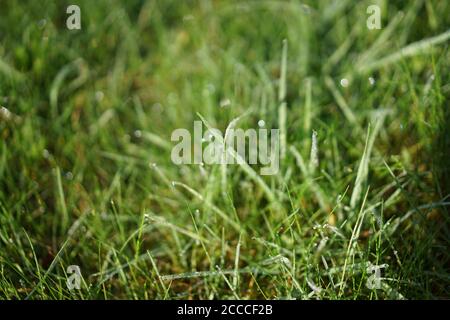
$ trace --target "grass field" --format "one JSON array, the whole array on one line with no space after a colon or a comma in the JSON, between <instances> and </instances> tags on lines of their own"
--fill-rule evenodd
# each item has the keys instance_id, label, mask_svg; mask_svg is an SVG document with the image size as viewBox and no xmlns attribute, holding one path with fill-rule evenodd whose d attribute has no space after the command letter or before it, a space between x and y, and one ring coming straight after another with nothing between
<instances>
[{"instance_id":1,"label":"grass field","mask_svg":"<svg viewBox=\"0 0 450 320\"><path fill-rule=\"evenodd\" d=\"M90 1L0 1L0 298L9 299L450 299L449 240L450 60L450 1L441 1L199 1ZM270 128L278 128L285 138L278 175L260 176L258 166L176 165L171 161L171 132L178 128L191 129L202 118L223 132L233 119L244 115L237 124L241 128L256 128L260 119ZM75 3L81 8L81 30L66 29L66 7ZM381 8L381 29L368 30L366 8L373 3ZM82 275L81 288L69 290L66 283L69 265L78 265ZM367 285L374 282L374 266L381 266L381 279L376 287Z\"/></svg>"}]
</instances>

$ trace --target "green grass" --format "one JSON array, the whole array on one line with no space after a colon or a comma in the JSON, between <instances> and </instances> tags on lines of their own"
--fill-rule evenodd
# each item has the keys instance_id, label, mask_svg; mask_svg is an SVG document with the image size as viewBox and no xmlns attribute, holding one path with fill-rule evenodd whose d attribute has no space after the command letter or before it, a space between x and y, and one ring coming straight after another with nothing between
<instances>
[{"instance_id":1,"label":"green grass","mask_svg":"<svg viewBox=\"0 0 450 320\"><path fill-rule=\"evenodd\" d=\"M0 123L0 298L5 299L292 299L418 299L449 298L449 169L450 17L449 1L163 1L75 1L81 8L82 30L67 30L65 25L67 1L0 1ZM178 127L192 130L193 122L202 116L211 125L223 131L232 120L250 110L237 126L254 129L261 118L273 129L281 125L286 138L286 153L277 176L259 176L257 167L228 166L225 175L219 165L174 165L171 161L171 132ZM366 7L377 2L382 9L382 30L366 29ZM82 290L67 290L65 273L69 265L79 265L83 276ZM369 265L385 265L381 289L367 289ZM311 137L317 132L319 166L310 165ZM231 105L219 107L228 98Z\"/></svg>"}]
</instances>

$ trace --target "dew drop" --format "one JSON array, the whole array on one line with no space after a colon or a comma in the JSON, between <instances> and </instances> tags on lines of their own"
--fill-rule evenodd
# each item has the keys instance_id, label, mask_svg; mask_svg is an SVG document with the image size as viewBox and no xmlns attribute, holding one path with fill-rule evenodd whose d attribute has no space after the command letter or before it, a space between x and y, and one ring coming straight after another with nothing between
<instances>
[{"instance_id":1,"label":"dew drop","mask_svg":"<svg viewBox=\"0 0 450 320\"><path fill-rule=\"evenodd\" d=\"M134 132L134 136L137 138L141 138L142 136L142 132L139 130L135 130Z\"/></svg>"},{"instance_id":2,"label":"dew drop","mask_svg":"<svg viewBox=\"0 0 450 320\"><path fill-rule=\"evenodd\" d=\"M342 78L340 81L340 85L343 87L348 87L349 83L349 80L345 78Z\"/></svg>"},{"instance_id":3,"label":"dew drop","mask_svg":"<svg viewBox=\"0 0 450 320\"><path fill-rule=\"evenodd\" d=\"M11 119L12 115L12 113L6 108L2 106L1 108L0 106L0 117L6 119L4 120L8 120Z\"/></svg>"},{"instance_id":4,"label":"dew drop","mask_svg":"<svg viewBox=\"0 0 450 320\"><path fill-rule=\"evenodd\" d=\"M71 180L73 179L73 175L72 172L69 171L65 173L65 177L67 180Z\"/></svg>"},{"instance_id":5,"label":"dew drop","mask_svg":"<svg viewBox=\"0 0 450 320\"><path fill-rule=\"evenodd\" d=\"M216 90L214 85L210 83L206 85L206 89L211 93L214 93Z\"/></svg>"},{"instance_id":6,"label":"dew drop","mask_svg":"<svg viewBox=\"0 0 450 320\"><path fill-rule=\"evenodd\" d=\"M98 102L102 101L104 97L104 93L101 91L96 91L95 94L95 98L97 102Z\"/></svg>"},{"instance_id":7,"label":"dew drop","mask_svg":"<svg viewBox=\"0 0 450 320\"><path fill-rule=\"evenodd\" d=\"M47 23L47 20L45 19L41 19L38 23L38 27L42 29L43 28L44 28Z\"/></svg>"},{"instance_id":8,"label":"dew drop","mask_svg":"<svg viewBox=\"0 0 450 320\"><path fill-rule=\"evenodd\" d=\"M227 107L231 105L231 100L229 99L224 99L220 101L220 107L222 108Z\"/></svg>"},{"instance_id":9,"label":"dew drop","mask_svg":"<svg viewBox=\"0 0 450 320\"><path fill-rule=\"evenodd\" d=\"M190 21L195 19L193 15L187 15L183 16L183 22Z\"/></svg>"},{"instance_id":10,"label":"dew drop","mask_svg":"<svg viewBox=\"0 0 450 320\"><path fill-rule=\"evenodd\" d=\"M44 149L42 153L42 156L46 159L48 159L50 156L50 152L46 149Z\"/></svg>"},{"instance_id":11,"label":"dew drop","mask_svg":"<svg viewBox=\"0 0 450 320\"><path fill-rule=\"evenodd\" d=\"M312 10L311 7L305 4L302 4L301 7L304 13L306 14L310 14Z\"/></svg>"}]
</instances>

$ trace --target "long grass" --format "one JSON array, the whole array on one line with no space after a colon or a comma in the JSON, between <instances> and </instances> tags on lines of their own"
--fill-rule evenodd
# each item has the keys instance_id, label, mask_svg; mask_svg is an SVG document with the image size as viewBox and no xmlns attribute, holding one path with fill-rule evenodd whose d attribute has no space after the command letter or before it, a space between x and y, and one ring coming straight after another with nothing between
<instances>
[{"instance_id":1,"label":"long grass","mask_svg":"<svg viewBox=\"0 0 450 320\"><path fill-rule=\"evenodd\" d=\"M68 1L0 1L0 298L7 299L449 299L449 140L450 55L449 51L450 3L446 1L169 1L102 1L80 0L82 30L66 29ZM278 175L261 176L256 165L174 165L171 160L171 132L178 127L192 131L194 120L226 132L226 128L257 128L258 120L281 131L281 159ZM382 29L368 30L366 8L375 2L382 10ZM79 265L83 277L80 290L69 290L66 282L68 265ZM373 266L381 266L381 287L370 288Z\"/></svg>"}]
</instances>

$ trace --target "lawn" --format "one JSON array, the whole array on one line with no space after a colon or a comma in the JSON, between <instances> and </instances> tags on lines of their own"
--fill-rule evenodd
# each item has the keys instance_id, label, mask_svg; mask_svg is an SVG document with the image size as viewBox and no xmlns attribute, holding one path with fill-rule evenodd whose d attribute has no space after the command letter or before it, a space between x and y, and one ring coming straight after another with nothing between
<instances>
[{"instance_id":1,"label":"lawn","mask_svg":"<svg viewBox=\"0 0 450 320\"><path fill-rule=\"evenodd\" d=\"M209 1L129 0L25 1L1 0L0 13L0 299L450 299L450 220L449 129L450 117L450 2L436 0L384 1L314 0L300 1ZM194 121L205 131L213 126L223 133L232 125L243 130L262 127L280 129L280 168L275 174L261 175L261 164L175 164L172 159L172 134L177 128L194 132ZM80 29L68 29L66 8L75 3L80 9ZM369 5L379 6L381 28L368 28Z\"/></svg>"}]
</instances>

